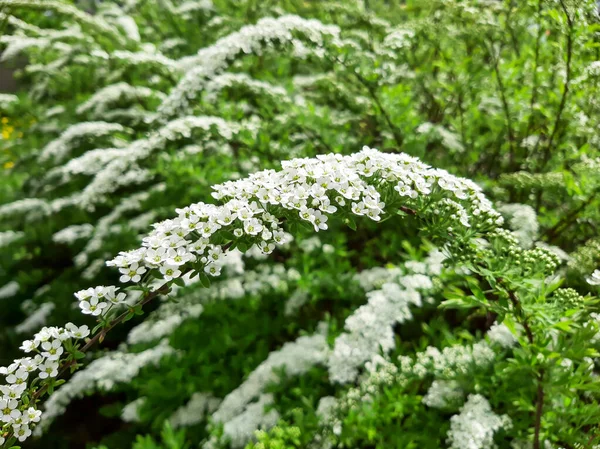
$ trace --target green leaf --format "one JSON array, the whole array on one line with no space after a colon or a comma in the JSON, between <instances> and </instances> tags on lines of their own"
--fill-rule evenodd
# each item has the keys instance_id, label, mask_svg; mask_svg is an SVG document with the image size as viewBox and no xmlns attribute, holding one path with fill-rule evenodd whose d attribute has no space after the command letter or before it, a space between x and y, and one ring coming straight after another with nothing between
<instances>
[{"instance_id":1,"label":"green leaf","mask_svg":"<svg viewBox=\"0 0 600 449\"><path fill-rule=\"evenodd\" d=\"M354 221L353 217L349 216L343 221L347 224L348 227L354 231L358 230L357 229L357 226L355 221Z\"/></svg>"},{"instance_id":2,"label":"green leaf","mask_svg":"<svg viewBox=\"0 0 600 449\"><path fill-rule=\"evenodd\" d=\"M211 282L209 278L206 273L202 272L200 272L199 275L199 279L202 286L206 288L209 288L211 284Z\"/></svg>"}]
</instances>

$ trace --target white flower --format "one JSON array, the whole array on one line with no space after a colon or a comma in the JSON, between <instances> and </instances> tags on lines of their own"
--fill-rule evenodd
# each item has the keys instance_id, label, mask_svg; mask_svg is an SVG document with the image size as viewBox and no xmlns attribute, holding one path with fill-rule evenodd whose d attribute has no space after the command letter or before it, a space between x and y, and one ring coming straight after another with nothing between
<instances>
[{"instance_id":1,"label":"white flower","mask_svg":"<svg viewBox=\"0 0 600 449\"><path fill-rule=\"evenodd\" d=\"M28 386L24 383L20 384L8 385L0 385L0 390L6 400L13 399L17 400L21 398L22 395L27 387Z\"/></svg>"},{"instance_id":2,"label":"white flower","mask_svg":"<svg viewBox=\"0 0 600 449\"><path fill-rule=\"evenodd\" d=\"M26 440L32 433L31 429L29 428L27 424L20 424L22 425L14 426L14 434L20 442L22 442Z\"/></svg>"},{"instance_id":3,"label":"white flower","mask_svg":"<svg viewBox=\"0 0 600 449\"><path fill-rule=\"evenodd\" d=\"M185 247L180 247L176 249L174 248L169 248L166 253L167 257L166 264L174 266L180 266L186 263L191 260L192 256Z\"/></svg>"},{"instance_id":4,"label":"white flower","mask_svg":"<svg viewBox=\"0 0 600 449\"><path fill-rule=\"evenodd\" d=\"M262 231L263 227L260 221L256 218L251 218L249 219L244 221L244 230L247 234L252 235L257 235Z\"/></svg>"},{"instance_id":5,"label":"white flower","mask_svg":"<svg viewBox=\"0 0 600 449\"><path fill-rule=\"evenodd\" d=\"M35 359L30 357L24 358L19 360L22 369L29 373L35 371L38 367L39 362L38 361L38 357L41 357L37 355Z\"/></svg>"},{"instance_id":6,"label":"white flower","mask_svg":"<svg viewBox=\"0 0 600 449\"><path fill-rule=\"evenodd\" d=\"M98 298L92 298L87 301L82 301L78 304L83 314L88 314L93 316L97 316L103 313L103 311L108 305L108 303L99 301Z\"/></svg>"},{"instance_id":7,"label":"white flower","mask_svg":"<svg viewBox=\"0 0 600 449\"><path fill-rule=\"evenodd\" d=\"M29 422L36 423L40 421L40 419L42 412L30 406L27 410L26 414L28 421Z\"/></svg>"},{"instance_id":8,"label":"white flower","mask_svg":"<svg viewBox=\"0 0 600 449\"><path fill-rule=\"evenodd\" d=\"M39 341L33 340L25 340L20 347L21 350L27 353L28 353L35 350L38 346L39 345Z\"/></svg>"},{"instance_id":9,"label":"white flower","mask_svg":"<svg viewBox=\"0 0 600 449\"><path fill-rule=\"evenodd\" d=\"M461 409L459 414L453 416L450 420L450 429L447 436L450 449L491 449L495 447L494 440L494 434L499 430L503 428L508 428L512 425L510 419L505 415L500 417L494 413L487 399L480 395L470 395L466 403Z\"/></svg>"},{"instance_id":10,"label":"white flower","mask_svg":"<svg viewBox=\"0 0 600 449\"><path fill-rule=\"evenodd\" d=\"M205 273L209 274L213 276L217 276L220 274L221 270L221 266L217 265L213 263L214 264L207 265L204 269Z\"/></svg>"},{"instance_id":11,"label":"white flower","mask_svg":"<svg viewBox=\"0 0 600 449\"><path fill-rule=\"evenodd\" d=\"M6 377L6 382L9 384L21 384L25 382L27 380L29 373L28 371L22 368L17 369L14 373L10 374Z\"/></svg>"},{"instance_id":12,"label":"white flower","mask_svg":"<svg viewBox=\"0 0 600 449\"><path fill-rule=\"evenodd\" d=\"M87 325L83 325L79 327L78 327L72 323L67 323L65 327L71 337L75 338L80 339L84 338L90 335L90 331Z\"/></svg>"},{"instance_id":13,"label":"white flower","mask_svg":"<svg viewBox=\"0 0 600 449\"><path fill-rule=\"evenodd\" d=\"M39 376L42 380L43 379L50 377L54 377L58 376L58 369L59 365L58 362L54 361L46 361L46 362L39 366L40 374L39 372Z\"/></svg>"},{"instance_id":14,"label":"white flower","mask_svg":"<svg viewBox=\"0 0 600 449\"><path fill-rule=\"evenodd\" d=\"M309 220L313 225L316 232L320 230L325 230L329 227L327 225L328 217L324 215L321 211L309 209L311 212L312 210Z\"/></svg>"},{"instance_id":15,"label":"white flower","mask_svg":"<svg viewBox=\"0 0 600 449\"><path fill-rule=\"evenodd\" d=\"M178 278L181 274L181 272L175 264L175 266L169 265L163 265L165 266L161 266L160 271L166 281L169 281L175 278Z\"/></svg>"},{"instance_id":16,"label":"white flower","mask_svg":"<svg viewBox=\"0 0 600 449\"><path fill-rule=\"evenodd\" d=\"M6 423L8 423L15 419L20 418L20 412L16 409L18 405L18 401L14 399L10 399L2 398L0 401L0 420Z\"/></svg>"},{"instance_id":17,"label":"white flower","mask_svg":"<svg viewBox=\"0 0 600 449\"><path fill-rule=\"evenodd\" d=\"M60 340L55 340L51 342L49 341L43 342L41 346L44 351L41 355L45 357L49 360L59 360L60 356L64 351L62 344Z\"/></svg>"},{"instance_id":18,"label":"white flower","mask_svg":"<svg viewBox=\"0 0 600 449\"><path fill-rule=\"evenodd\" d=\"M120 268L119 270L122 275L119 280L124 283L130 281L136 283L141 280L141 275L147 271L145 267L141 266L136 262L127 268Z\"/></svg>"}]
</instances>

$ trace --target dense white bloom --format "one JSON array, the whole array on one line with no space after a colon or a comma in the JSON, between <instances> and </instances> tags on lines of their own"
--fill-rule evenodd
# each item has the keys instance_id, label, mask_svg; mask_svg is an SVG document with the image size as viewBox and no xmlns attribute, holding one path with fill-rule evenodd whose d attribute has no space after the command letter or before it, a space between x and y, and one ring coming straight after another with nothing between
<instances>
[{"instance_id":1,"label":"dense white bloom","mask_svg":"<svg viewBox=\"0 0 600 449\"><path fill-rule=\"evenodd\" d=\"M243 73L223 73L208 81L205 88L206 101L212 102L216 100L218 95L222 90L236 86L242 87L247 90L256 95L262 94L274 97L277 101L290 102L285 89L279 86L273 85L264 81L254 79Z\"/></svg>"},{"instance_id":2,"label":"dense white bloom","mask_svg":"<svg viewBox=\"0 0 600 449\"><path fill-rule=\"evenodd\" d=\"M395 347L393 326L397 323L401 323L412 318L410 310L410 305L421 306L421 295L416 290L405 290L399 284L386 283L381 290L372 291L367 294L368 303L357 309L346 321L345 326L346 332L342 334L336 339L333 353L328 362L329 374L332 381L346 383L355 380L362 365L380 351L388 352Z\"/></svg>"},{"instance_id":3,"label":"dense white bloom","mask_svg":"<svg viewBox=\"0 0 600 449\"><path fill-rule=\"evenodd\" d=\"M381 351L387 352L394 348L394 325L412 319L411 306L421 307L422 301L421 293L426 293L434 287L430 277L424 274L403 274L403 270L374 268L359 274L355 277L365 289L370 290L376 285L380 288L367 293L368 302L356 310L345 322L346 331L336 339L333 353L328 361L329 374L332 381L342 383L354 381L363 365ZM428 259L416 268L423 271L438 273L438 250L431 259L433 266L429 268Z\"/></svg>"},{"instance_id":4,"label":"dense white bloom","mask_svg":"<svg viewBox=\"0 0 600 449\"><path fill-rule=\"evenodd\" d=\"M31 214L35 216L43 216L50 212L50 208L45 200L37 198L27 198L0 205L0 218L11 218L20 216L26 214Z\"/></svg>"},{"instance_id":5,"label":"dense white bloom","mask_svg":"<svg viewBox=\"0 0 600 449\"><path fill-rule=\"evenodd\" d=\"M494 361L496 354L486 341L479 341L470 346L456 345L443 348L441 351L437 348L430 346L424 351L417 354L415 362L402 357L399 358L404 371L411 372L418 376L422 376L427 373L431 373L440 378L456 378L457 376L466 375L476 367L483 367L488 366Z\"/></svg>"},{"instance_id":6,"label":"dense white bloom","mask_svg":"<svg viewBox=\"0 0 600 449\"><path fill-rule=\"evenodd\" d=\"M496 343L505 348L510 348L517 343L517 339L508 328L506 325L502 324L494 323L488 331L487 335L492 342Z\"/></svg>"},{"instance_id":7,"label":"dense white bloom","mask_svg":"<svg viewBox=\"0 0 600 449\"><path fill-rule=\"evenodd\" d=\"M423 397L422 402L429 407L434 408L444 409L461 402L464 397L464 393L457 382L452 380L448 381L440 380L434 380L427 392L427 394Z\"/></svg>"},{"instance_id":8,"label":"dense white bloom","mask_svg":"<svg viewBox=\"0 0 600 449\"><path fill-rule=\"evenodd\" d=\"M20 288L19 284L15 281L10 281L10 282L1 287L0 288L0 299L8 298L16 295L20 289Z\"/></svg>"},{"instance_id":9,"label":"dense white bloom","mask_svg":"<svg viewBox=\"0 0 600 449\"><path fill-rule=\"evenodd\" d=\"M124 406L121 415L121 419L125 422L140 422L139 412L139 408L147 401L146 397L141 397Z\"/></svg>"},{"instance_id":10,"label":"dense white bloom","mask_svg":"<svg viewBox=\"0 0 600 449\"><path fill-rule=\"evenodd\" d=\"M68 171L91 174L95 174L94 178L77 197L77 201L83 206L89 208L122 186L142 182L148 179L149 173L145 170L139 168L137 164L147 158L155 152L163 149L171 142L184 138L188 138L198 131L202 131L209 137L215 134L227 140L231 138L244 128L248 129L246 122L241 124L226 121L220 117L202 116L185 116L176 119L166 124L145 138L131 142L127 147L111 151L110 157L101 155L102 150L92 151L89 157L86 153L75 162L70 163ZM97 166L100 159L101 165Z\"/></svg>"},{"instance_id":11,"label":"dense white bloom","mask_svg":"<svg viewBox=\"0 0 600 449\"><path fill-rule=\"evenodd\" d=\"M99 90L76 109L77 114L90 114L95 118L101 118L115 103L128 102L138 102L145 99L154 97L163 99L165 97L162 93L143 86L133 86L124 82L120 82L105 87Z\"/></svg>"},{"instance_id":12,"label":"dense white bloom","mask_svg":"<svg viewBox=\"0 0 600 449\"><path fill-rule=\"evenodd\" d=\"M329 354L329 349L324 335L316 334L315 335L299 337L296 341L286 343L278 350L270 353L267 359L258 366L239 387L226 396L221 404L212 416L213 420L227 424L237 416L242 415L247 411L252 400L260 396L269 384L277 381L278 376L273 370L285 367L286 375L296 376L306 372L314 366L325 362Z\"/></svg>"},{"instance_id":13,"label":"dense white bloom","mask_svg":"<svg viewBox=\"0 0 600 449\"><path fill-rule=\"evenodd\" d=\"M522 204L505 204L498 207L497 209L507 220L510 228L521 245L526 249L530 248L538 237L539 225L536 212L531 206Z\"/></svg>"},{"instance_id":14,"label":"dense white bloom","mask_svg":"<svg viewBox=\"0 0 600 449\"><path fill-rule=\"evenodd\" d=\"M309 20L291 15L287 15L277 18L262 18L254 25L248 25L220 39L211 46L202 49L194 56L184 58L179 61L179 66L188 72L182 79L159 108L159 113L165 118L186 109L188 104L206 84L209 80L214 79L216 74L226 69L237 56L243 54L260 54L263 49L273 49L276 43L290 43L295 40L294 33L299 33L318 46L322 44L324 35L336 39L340 32L338 26L325 25L315 19Z\"/></svg>"},{"instance_id":15,"label":"dense white bloom","mask_svg":"<svg viewBox=\"0 0 600 449\"><path fill-rule=\"evenodd\" d=\"M20 239L24 236L24 232L6 231L0 231L0 249L5 247Z\"/></svg>"},{"instance_id":16,"label":"dense white bloom","mask_svg":"<svg viewBox=\"0 0 600 449\"><path fill-rule=\"evenodd\" d=\"M16 103L18 102L18 98L17 96L12 94L0 93L0 108L5 108L12 104ZM3 60L4 58L4 54L6 53L6 49L5 48L3 55Z\"/></svg>"},{"instance_id":17,"label":"dense white bloom","mask_svg":"<svg viewBox=\"0 0 600 449\"><path fill-rule=\"evenodd\" d=\"M272 237L281 230L278 219L269 213L269 205L279 205L289 210L297 210L301 219L310 222L318 229L325 227L325 217L338 209L330 203L327 193L329 189L352 201L353 206L360 205L358 213L377 221L384 212L379 192L362 177L372 180L381 179L380 183L394 185L400 178L416 185L426 183L430 192L438 181L440 190L450 190L455 196L459 191L465 206L454 201L450 216L453 226L496 227L502 220L481 193L479 187L469 181L451 176L440 170L433 170L410 156L380 153L365 147L362 152L351 156L328 155L313 159L302 159L283 162L283 171L277 172L269 170L257 173L246 179L228 182L214 187L214 198L230 200L222 206L201 203L177 210L180 217L155 225L155 231L144 239L144 246L132 252L122 253L109 264L125 270L136 263L138 268L145 264L145 253L158 248L183 248L193 261L199 257L207 268L219 261L211 256L217 247L208 243L208 239L224 226L219 223L224 214L237 216L228 227L258 238L259 247L266 252L271 252L276 241ZM166 253L150 267L157 267L167 281L180 275L178 266L169 264ZM216 267L204 270L211 274L218 274L220 270ZM468 209L473 215L473 223L465 219ZM201 235L201 239L191 240L193 230ZM305 209L308 198L313 208ZM379 178L373 177L374 172Z\"/></svg>"},{"instance_id":18,"label":"dense white bloom","mask_svg":"<svg viewBox=\"0 0 600 449\"><path fill-rule=\"evenodd\" d=\"M412 39L415 35L415 33L413 30L406 28L395 28L386 36L383 42L383 47L388 47L392 49L397 50L410 46Z\"/></svg>"},{"instance_id":19,"label":"dense white bloom","mask_svg":"<svg viewBox=\"0 0 600 449\"><path fill-rule=\"evenodd\" d=\"M52 238L54 242L58 243L69 244L73 244L75 241L89 237L92 233L94 229L93 225L89 224L82 224L80 225L72 225L59 231L54 234Z\"/></svg>"},{"instance_id":20,"label":"dense white bloom","mask_svg":"<svg viewBox=\"0 0 600 449\"><path fill-rule=\"evenodd\" d=\"M492 449L495 447L493 438L495 433L502 428L510 428L511 422L507 415L499 416L493 412L489 403L482 395L470 395L466 403L461 409L459 414L453 416L450 420L450 429L447 436L449 447L451 449Z\"/></svg>"},{"instance_id":21,"label":"dense white bloom","mask_svg":"<svg viewBox=\"0 0 600 449\"><path fill-rule=\"evenodd\" d=\"M204 420L217 408L221 401L221 399L215 397L208 393L196 392L192 396L186 405L183 406L176 410L169 419L170 424L175 428L190 426L200 423Z\"/></svg>"},{"instance_id":22,"label":"dense white bloom","mask_svg":"<svg viewBox=\"0 0 600 449\"><path fill-rule=\"evenodd\" d=\"M230 443L232 448L243 448L246 444L254 435L257 430L264 429L268 429L276 425L279 420L279 413L274 409L267 410L270 406L274 404L274 397L270 394L264 394L259 397L257 401L248 405L244 411L225 423L223 429L223 433L225 437Z\"/></svg>"},{"instance_id":23,"label":"dense white bloom","mask_svg":"<svg viewBox=\"0 0 600 449\"><path fill-rule=\"evenodd\" d=\"M65 159L69 154L79 140L86 138L95 138L103 136L111 135L118 132L125 132L125 128L120 124L104 122L83 122L72 125L68 128L56 139L47 144L41 152L38 159L43 162L51 159L57 163Z\"/></svg>"}]
</instances>

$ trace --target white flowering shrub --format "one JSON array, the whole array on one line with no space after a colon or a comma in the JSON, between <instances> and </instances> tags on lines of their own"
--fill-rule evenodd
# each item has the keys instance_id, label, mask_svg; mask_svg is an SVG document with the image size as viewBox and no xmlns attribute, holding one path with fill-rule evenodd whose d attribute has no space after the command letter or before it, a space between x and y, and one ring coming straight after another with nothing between
<instances>
[{"instance_id":1,"label":"white flowering shrub","mask_svg":"<svg viewBox=\"0 0 600 449\"><path fill-rule=\"evenodd\" d=\"M0 93L0 448L201 449L364 448L572 449L600 447L599 351L600 347L600 195L598 6L594 0L524 1L431 0L400 2L380 0L267 2L211 0L112 1L0 0L0 64L15 73L17 91Z\"/></svg>"}]
</instances>

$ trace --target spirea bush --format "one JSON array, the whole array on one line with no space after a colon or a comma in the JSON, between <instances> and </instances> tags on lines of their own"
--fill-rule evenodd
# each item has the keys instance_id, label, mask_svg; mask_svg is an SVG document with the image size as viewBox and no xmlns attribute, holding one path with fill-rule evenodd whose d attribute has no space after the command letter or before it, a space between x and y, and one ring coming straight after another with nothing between
<instances>
[{"instance_id":1,"label":"spirea bush","mask_svg":"<svg viewBox=\"0 0 600 449\"><path fill-rule=\"evenodd\" d=\"M18 91L0 94L1 136L0 169L0 448L175 449L411 448L436 449L592 449L600 447L600 232L600 42L600 14L595 0L514 0L324 1L129 0L125 1L0 0L0 64L16 73Z\"/></svg>"}]
</instances>

